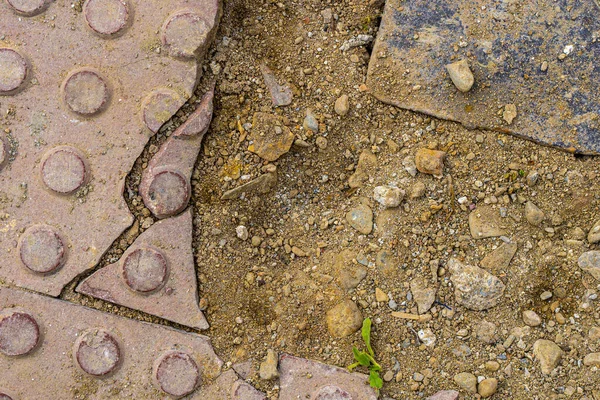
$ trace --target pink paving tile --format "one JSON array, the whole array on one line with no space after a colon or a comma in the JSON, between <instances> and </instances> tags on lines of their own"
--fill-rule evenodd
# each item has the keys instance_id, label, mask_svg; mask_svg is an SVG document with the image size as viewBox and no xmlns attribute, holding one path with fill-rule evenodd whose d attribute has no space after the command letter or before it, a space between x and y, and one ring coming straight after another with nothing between
<instances>
[{"instance_id":1,"label":"pink paving tile","mask_svg":"<svg viewBox=\"0 0 600 400\"><path fill-rule=\"evenodd\" d=\"M207 337L128 319L32 293L0 286L0 370L2 374L0 393L5 393L15 399L45 399L50 392L55 399L83 398L94 399L123 398L150 399L166 398L168 392L174 398L193 393L193 398L226 399L238 378L232 371L221 375L222 362L216 355Z\"/></svg>"},{"instance_id":2,"label":"pink paving tile","mask_svg":"<svg viewBox=\"0 0 600 400\"><path fill-rule=\"evenodd\" d=\"M70 6L72 2L39 0L1 0L0 5L0 71L0 112L2 116L0 139L0 256L4 261L0 267L0 280L54 296L78 275L95 266L112 243L133 221L122 195L124 180L149 139L181 106L192 94L198 79L197 63L215 33L221 11L219 0L88 0L80 13Z\"/></svg>"},{"instance_id":3,"label":"pink paving tile","mask_svg":"<svg viewBox=\"0 0 600 400\"><path fill-rule=\"evenodd\" d=\"M305 399L324 400L328 399L353 400L377 400L377 394L367 383L368 379L366 375L358 373L350 373L346 369L325 364L319 362L283 354L279 358L280 381L280 391L279 400L292 400Z\"/></svg>"},{"instance_id":4,"label":"pink paving tile","mask_svg":"<svg viewBox=\"0 0 600 400\"><path fill-rule=\"evenodd\" d=\"M203 96L203 97L196 111L169 137L149 163L143 174L140 186L140 193L147 208L158 218L167 218L177 214L187 207L191 194L191 185L190 181L192 173L201 145L204 135L208 129L212 118L213 108L214 87Z\"/></svg>"},{"instance_id":5,"label":"pink paving tile","mask_svg":"<svg viewBox=\"0 0 600 400\"><path fill-rule=\"evenodd\" d=\"M148 313L183 325L198 329L207 329L209 325L198 306L197 284L192 247L192 212L190 208L179 216L159 221L139 236L123 255L119 262L107 266L99 270L86 279L77 287L76 291L117 304Z\"/></svg>"}]
</instances>

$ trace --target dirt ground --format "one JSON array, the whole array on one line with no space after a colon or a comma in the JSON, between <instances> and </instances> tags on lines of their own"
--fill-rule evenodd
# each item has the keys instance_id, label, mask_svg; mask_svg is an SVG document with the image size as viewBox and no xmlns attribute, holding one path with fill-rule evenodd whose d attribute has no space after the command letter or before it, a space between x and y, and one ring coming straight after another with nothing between
<instances>
[{"instance_id":1,"label":"dirt ground","mask_svg":"<svg viewBox=\"0 0 600 400\"><path fill-rule=\"evenodd\" d=\"M353 362L352 346L362 346L359 332L343 338L332 338L327 329L326 312L347 298L357 303L363 317L374 320L373 346L387 379L380 394L395 399L420 399L443 389L459 389L453 378L460 371L500 381L495 399L600 398L600 374L581 362L588 353L600 351L600 339L589 332L600 324L600 311L596 297L599 282L579 268L576 261L583 252L598 248L584 239L599 215L599 160L592 157L579 157L503 134L465 129L461 125L384 105L373 98L365 87L370 45L339 51L341 44L359 34L375 35L383 7L381 1L293 1L226 0L220 30L204 65L198 98L212 80L216 80L215 116L204 143L192 181L199 292L211 329L202 333L210 336L218 354L230 364L252 359L258 367L268 348L345 367ZM452 256L474 266L504 241L500 238L476 240L469 233L468 218L471 208L489 205L503 214L502 225L518 249L509 266L491 270L507 286L500 304L485 311L471 311L456 303L446 264ZM260 176L267 163L248 150L248 128L256 111L278 115L296 137L296 144L276 162L278 182L269 193L249 195L244 199L221 200L222 193ZM140 172L169 132L182 122L193 107L194 97L146 148L129 177L125 195L137 219L134 228L122 236L104 258L103 264L114 261L152 219L137 192ZM392 316L393 311L418 313L409 283L422 278L438 290L428 321L412 321ZM443 178L410 171L409 162L419 147L447 151ZM550 375L543 375L531 348L537 339L552 339L564 352L561 363ZM273 108L260 68L265 63L280 81L293 89L292 105ZM348 225L345 213L362 203L374 210L374 233L364 236ZM394 184L408 193L399 208L384 209L372 198L375 186ZM348 182L364 149L372 151L378 159L361 188L350 188ZM74 294L72 284L61 297L105 310L159 323L158 319ZM339 267L344 257L351 269L366 269L366 277L348 291L341 286ZM540 228L525 221L524 202L533 201L546 215ZM312 109L320 125L316 135L302 128L307 109ZM334 113L334 103L341 94L349 95L350 112L342 117ZM543 320L537 328L524 325L522 314L525 310L534 310ZM252 384L276 398L277 384L254 377ZM430 328L437 339L433 346L425 346L418 337L418 331ZM247 227L250 239L240 240L235 234L239 224ZM540 175L535 186L526 178L535 169ZM322 10L332 9L332 21L325 24ZM377 302L375 290L380 289L389 299ZM553 293L549 300L539 298L545 290ZM461 398L477 398L465 391L461 389ZM496 325L492 333L485 321Z\"/></svg>"}]
</instances>

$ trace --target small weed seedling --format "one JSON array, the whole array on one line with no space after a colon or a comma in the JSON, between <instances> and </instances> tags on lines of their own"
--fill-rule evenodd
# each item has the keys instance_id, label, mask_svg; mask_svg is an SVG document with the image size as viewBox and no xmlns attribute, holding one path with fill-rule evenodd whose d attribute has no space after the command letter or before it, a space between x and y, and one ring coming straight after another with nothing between
<instances>
[{"instance_id":1,"label":"small weed seedling","mask_svg":"<svg viewBox=\"0 0 600 400\"><path fill-rule=\"evenodd\" d=\"M366 346L366 351L361 351L357 348L353 346L353 352L356 362L347 367L350 371L359 366L367 367L369 371L369 382L371 386L377 390L381 389L383 385L383 382L379 374L381 367L375 359L375 355L370 343L371 329L371 322L370 318L366 318L363 322L361 333Z\"/></svg>"}]
</instances>

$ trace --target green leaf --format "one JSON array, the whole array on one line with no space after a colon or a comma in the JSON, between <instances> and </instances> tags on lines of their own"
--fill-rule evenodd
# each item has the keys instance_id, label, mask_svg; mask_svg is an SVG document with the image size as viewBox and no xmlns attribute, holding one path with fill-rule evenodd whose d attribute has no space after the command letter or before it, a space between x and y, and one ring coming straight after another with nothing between
<instances>
[{"instance_id":1,"label":"green leaf","mask_svg":"<svg viewBox=\"0 0 600 400\"><path fill-rule=\"evenodd\" d=\"M361 332L362 336L367 348L367 350L372 357L374 357L374 352L372 348L370 343L371 327L371 322L370 318L366 318L363 322L362 330Z\"/></svg>"},{"instance_id":2,"label":"green leaf","mask_svg":"<svg viewBox=\"0 0 600 400\"><path fill-rule=\"evenodd\" d=\"M356 360L360 365L367 367L371 364L371 361L368 355L368 354L358 350L356 347L353 347L353 353Z\"/></svg>"},{"instance_id":3,"label":"green leaf","mask_svg":"<svg viewBox=\"0 0 600 400\"><path fill-rule=\"evenodd\" d=\"M379 375L378 371L371 370L369 376L369 382L371 386L372 387L376 389L381 389L383 385L383 381Z\"/></svg>"}]
</instances>

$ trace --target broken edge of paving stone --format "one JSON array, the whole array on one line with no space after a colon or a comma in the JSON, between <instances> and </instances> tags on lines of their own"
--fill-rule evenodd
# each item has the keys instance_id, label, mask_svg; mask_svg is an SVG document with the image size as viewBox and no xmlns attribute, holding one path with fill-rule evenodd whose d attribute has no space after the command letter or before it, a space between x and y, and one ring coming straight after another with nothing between
<instances>
[{"instance_id":1,"label":"broken edge of paving stone","mask_svg":"<svg viewBox=\"0 0 600 400\"><path fill-rule=\"evenodd\" d=\"M122 13L105 13L106 2L86 2L83 13L68 12L56 2L46 2L34 15L53 15L53 28L49 27L44 18L31 18L11 2L0 2L0 30L7 39L0 49L2 62L13 66L18 78L0 87L0 95L7 98L14 107L16 117L10 133L0 132L0 143L10 156L1 164L0 187L11 201L11 206L6 208L7 224L0 232L0 255L5 262L0 271L0 279L7 283L57 297L65 285L97 264L116 239L134 221L123 197L125 179L150 138L192 96L199 78L198 63L216 31L222 11L220 0L142 0L119 2ZM157 51L134 52L141 44L156 42ZM109 53L89 51L107 46L111 48ZM120 18L114 25L113 17Z\"/></svg>"},{"instance_id":2,"label":"broken edge of paving stone","mask_svg":"<svg viewBox=\"0 0 600 400\"><path fill-rule=\"evenodd\" d=\"M161 383L170 391L191 389L176 386L190 383L194 398L227 398L239 378L232 370L221 374L223 362L215 353L208 337L192 333L187 333L167 327L129 319L25 291L0 286L0 308L4 313L11 309L28 316L28 321L33 321L37 329L26 329L22 326L12 331L12 337L4 338L3 344L14 342L18 345L23 340L33 341L33 348L18 356L7 356L0 351L0 368L3 372L0 384L0 390L13 394L15 399L46 399L48 392L61 399L72 398L74 392L85 394L91 398L112 398L116 391L121 398L158 398L165 395ZM178 371L183 380L171 380L170 369L184 368ZM95 344L85 339L91 337L97 340ZM164 363L165 358L176 362ZM219 397L205 397L217 393Z\"/></svg>"},{"instance_id":3,"label":"broken edge of paving stone","mask_svg":"<svg viewBox=\"0 0 600 400\"><path fill-rule=\"evenodd\" d=\"M197 281L192 248L192 234L193 228L192 211L190 208L179 216L159 221L142 233L123 254L120 260L99 270L78 285L77 292L147 313L186 326L197 329L208 329L209 325L198 305Z\"/></svg>"},{"instance_id":4,"label":"broken edge of paving stone","mask_svg":"<svg viewBox=\"0 0 600 400\"><path fill-rule=\"evenodd\" d=\"M346 369L286 354L282 354L279 359L280 381L280 387L279 400L315 399L320 398L348 398L364 400L376 400L378 396L375 390L368 385L368 376L360 373L351 373Z\"/></svg>"},{"instance_id":5,"label":"broken edge of paving stone","mask_svg":"<svg viewBox=\"0 0 600 400\"><path fill-rule=\"evenodd\" d=\"M570 152L596 155L600 153L598 110L600 99L595 83L600 75L594 60L600 56L600 48L583 45L595 41L595 34L600 28L600 20L596 18L598 1L579 0L570 12L557 15L552 3L526 3L512 14L514 24L504 24L494 17L505 12L502 4L491 0L479 0L476 7L488 10L483 17L461 2L441 0L387 0L369 64L366 84L375 97L388 104L464 124L467 128L483 128L511 134ZM475 83L471 89L471 76L461 79L456 88L444 66L460 59L470 64ZM580 101L574 101L568 96L548 96L549 92L569 93L575 79L578 83L577 90ZM542 33L547 31L546 21L552 18L554 36L546 37ZM531 31L539 40L532 46ZM482 29L473 35L474 25Z\"/></svg>"}]
</instances>

